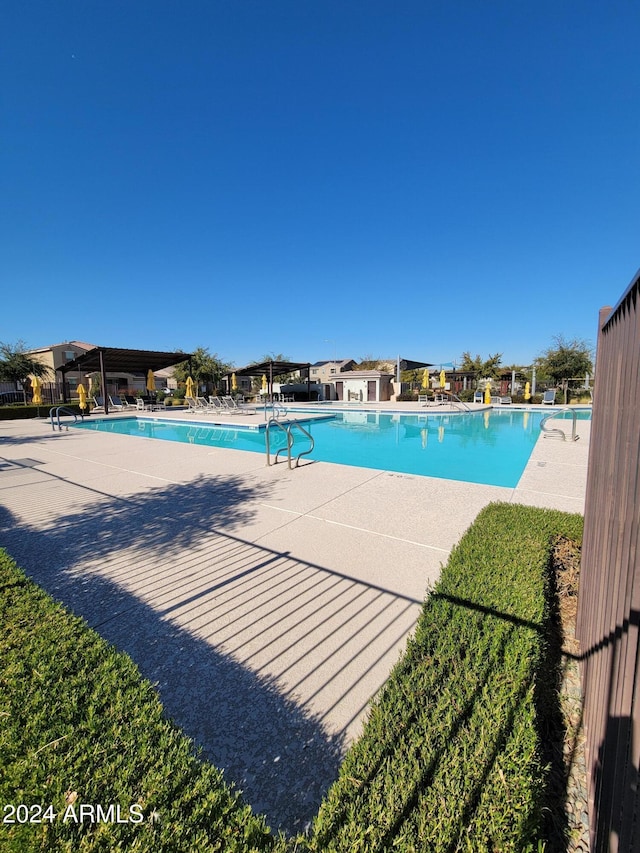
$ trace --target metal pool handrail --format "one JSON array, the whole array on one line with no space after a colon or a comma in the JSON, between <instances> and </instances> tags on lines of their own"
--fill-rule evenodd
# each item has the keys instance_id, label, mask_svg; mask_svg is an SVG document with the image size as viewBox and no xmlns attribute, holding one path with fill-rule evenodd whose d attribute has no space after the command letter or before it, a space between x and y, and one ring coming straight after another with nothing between
<instances>
[{"instance_id":1,"label":"metal pool handrail","mask_svg":"<svg viewBox=\"0 0 640 853\"><path fill-rule=\"evenodd\" d=\"M300 452L295 458L295 463L294 467L298 467L299 461L302 456L310 454L314 450L315 442L312 436L301 424L296 421L292 422L285 427L276 417L272 417L267 424L265 432L265 445L267 460L267 465L277 464L279 453L286 451L287 455L288 468L292 469L292 455L291 451L295 441L292 431L293 427L299 430L310 440L310 447L306 450ZM271 461L270 430L272 426L278 427L281 431L285 433L286 441L286 447L281 447L276 451L273 464Z\"/></svg>"},{"instance_id":2,"label":"metal pool handrail","mask_svg":"<svg viewBox=\"0 0 640 853\"><path fill-rule=\"evenodd\" d=\"M61 413L73 415L74 419L74 423L77 423L78 418L76 412L69 408L64 406L58 406L50 410L50 421L53 429L55 432L56 426L54 422L54 413L59 431L62 431L62 426L60 418Z\"/></svg>"},{"instance_id":3,"label":"metal pool handrail","mask_svg":"<svg viewBox=\"0 0 640 853\"><path fill-rule=\"evenodd\" d=\"M558 415L564 412L570 412L572 416L572 426L571 441L577 441L580 436L576 434L577 422L577 416L575 410L570 407L562 407L543 418L540 423L540 430L545 433L544 438L553 437L560 437L563 441L567 439L566 433L562 430L556 427L547 427L546 423Z\"/></svg>"}]
</instances>

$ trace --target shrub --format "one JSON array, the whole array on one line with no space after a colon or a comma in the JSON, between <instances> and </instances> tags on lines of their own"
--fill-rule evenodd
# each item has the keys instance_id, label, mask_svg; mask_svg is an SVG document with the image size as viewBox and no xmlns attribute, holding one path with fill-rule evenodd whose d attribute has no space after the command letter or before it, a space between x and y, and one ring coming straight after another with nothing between
<instances>
[{"instance_id":1,"label":"shrub","mask_svg":"<svg viewBox=\"0 0 640 853\"><path fill-rule=\"evenodd\" d=\"M462 389L456 394L462 402L473 402L474 396L474 391L471 389Z\"/></svg>"},{"instance_id":2,"label":"shrub","mask_svg":"<svg viewBox=\"0 0 640 853\"><path fill-rule=\"evenodd\" d=\"M82 414L78 403L59 403L53 404L47 403L40 405L29 404L26 406L22 405L12 406L4 406L0 407L0 420L26 419L39 418L49 418L50 414L50 410L62 406L78 414ZM89 414L88 407L83 414Z\"/></svg>"}]
</instances>

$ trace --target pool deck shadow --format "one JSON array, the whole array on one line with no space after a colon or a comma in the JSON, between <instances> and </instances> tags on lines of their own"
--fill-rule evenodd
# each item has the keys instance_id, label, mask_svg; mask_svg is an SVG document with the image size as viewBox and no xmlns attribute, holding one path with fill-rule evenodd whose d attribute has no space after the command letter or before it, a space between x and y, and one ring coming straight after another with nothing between
<instances>
[{"instance_id":1,"label":"pool deck shadow","mask_svg":"<svg viewBox=\"0 0 640 853\"><path fill-rule=\"evenodd\" d=\"M539 439L518 487L511 489L316 462L289 472L285 465L268 468L260 454L85 431L53 433L47 422L13 421L0 423L0 543L37 582L87 621L116 647L128 652L157 688L166 711L272 824L294 832L310 820L335 776L343 750L359 732L369 704L403 650L429 585L435 581L450 551L483 506L496 499L583 512L590 423L579 423L579 443Z\"/></svg>"}]
</instances>

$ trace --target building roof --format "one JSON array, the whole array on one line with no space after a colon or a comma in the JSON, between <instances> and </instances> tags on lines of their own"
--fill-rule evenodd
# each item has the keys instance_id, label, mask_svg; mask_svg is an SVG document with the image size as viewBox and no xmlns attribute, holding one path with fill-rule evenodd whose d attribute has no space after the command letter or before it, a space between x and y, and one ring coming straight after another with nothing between
<instances>
[{"instance_id":1,"label":"building roof","mask_svg":"<svg viewBox=\"0 0 640 853\"><path fill-rule=\"evenodd\" d=\"M334 380L339 381L353 379L355 379L389 377L393 377L395 373L389 371L373 369L371 370L367 370L345 371L336 376Z\"/></svg>"},{"instance_id":2,"label":"building roof","mask_svg":"<svg viewBox=\"0 0 640 853\"><path fill-rule=\"evenodd\" d=\"M186 361L191 358L191 353L154 351L100 347L94 348L56 369L64 374L74 370L81 370L84 372L99 371L103 368L107 373L120 372L129 373L155 371Z\"/></svg>"},{"instance_id":3,"label":"building roof","mask_svg":"<svg viewBox=\"0 0 640 853\"><path fill-rule=\"evenodd\" d=\"M52 351L54 349L62 347L69 347L87 350L94 348L96 344L94 344L73 340L58 343L47 346L34 348L27 351L31 353L39 353Z\"/></svg>"},{"instance_id":4,"label":"building roof","mask_svg":"<svg viewBox=\"0 0 640 853\"><path fill-rule=\"evenodd\" d=\"M353 359L328 359L315 362L310 365L312 367L319 367L330 364L335 364L340 365L347 364L353 362Z\"/></svg>"}]
</instances>

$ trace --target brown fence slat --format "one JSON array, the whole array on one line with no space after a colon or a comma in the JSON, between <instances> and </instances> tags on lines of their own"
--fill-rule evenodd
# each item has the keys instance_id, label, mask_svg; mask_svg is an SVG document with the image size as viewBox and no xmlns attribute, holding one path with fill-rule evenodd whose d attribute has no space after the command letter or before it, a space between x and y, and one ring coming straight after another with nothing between
<instances>
[{"instance_id":1,"label":"brown fence slat","mask_svg":"<svg viewBox=\"0 0 640 853\"><path fill-rule=\"evenodd\" d=\"M639 303L640 274L633 281L614 310L604 309L600 312L595 396L594 400L585 513L585 526L577 630L582 648L582 668L592 850L631 853L639 850L640 682L640 571L638 531L640 524L640 316Z\"/></svg>"}]
</instances>

